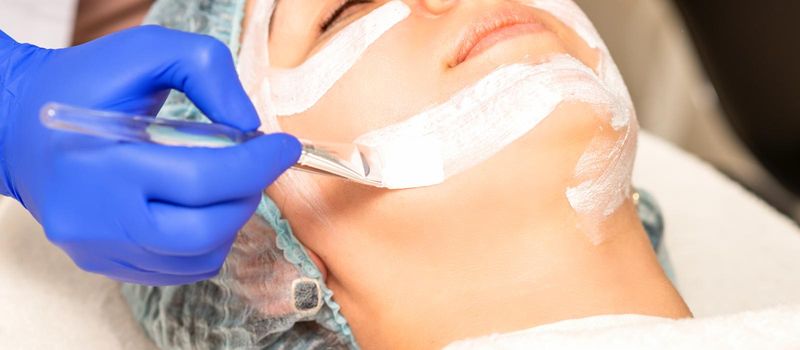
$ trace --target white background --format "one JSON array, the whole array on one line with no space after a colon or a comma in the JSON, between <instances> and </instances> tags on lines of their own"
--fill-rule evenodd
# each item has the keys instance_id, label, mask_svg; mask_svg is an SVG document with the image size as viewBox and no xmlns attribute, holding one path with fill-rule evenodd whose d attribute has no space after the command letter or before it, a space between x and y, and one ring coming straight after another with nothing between
<instances>
[{"instance_id":1,"label":"white background","mask_svg":"<svg viewBox=\"0 0 800 350\"><path fill-rule=\"evenodd\" d=\"M67 46L71 39L73 22L77 5L77 0L0 0L0 28L19 42L29 42L43 47L56 48Z\"/></svg>"}]
</instances>

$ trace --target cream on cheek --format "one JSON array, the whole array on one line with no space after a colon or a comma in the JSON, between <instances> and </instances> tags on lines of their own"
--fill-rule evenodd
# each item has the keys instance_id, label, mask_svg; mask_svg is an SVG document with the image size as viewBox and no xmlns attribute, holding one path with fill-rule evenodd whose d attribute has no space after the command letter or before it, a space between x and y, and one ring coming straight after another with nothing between
<instances>
[{"instance_id":1,"label":"cream on cheek","mask_svg":"<svg viewBox=\"0 0 800 350\"><path fill-rule=\"evenodd\" d=\"M393 144L416 135L423 135L429 138L440 140L442 157L446 176L451 177L467 170L495 155L510 144L528 133L565 101L581 101L612 109L616 107L614 102L590 68L568 55L557 55L549 58L547 62L535 65L517 64L503 67L491 73L477 83L460 92L446 102L403 121L368 133L356 139L356 143L363 144L379 149L383 143Z\"/></svg>"},{"instance_id":2,"label":"cream on cheek","mask_svg":"<svg viewBox=\"0 0 800 350\"><path fill-rule=\"evenodd\" d=\"M630 176L635 152L636 126L633 108L621 77L599 36L578 7L569 0L534 0L524 4L549 12L572 28L592 47L602 52L599 74L569 55L554 55L544 62L501 67L473 85L462 90L446 101L401 122L370 132L357 138L355 142L380 149L385 145L397 145L400 140L423 137L437 140L437 146L430 152L440 152L447 177L466 171L489 158L533 129L563 102L576 101L588 103L610 113L608 124L616 131L612 141L607 133L599 134L578 163L575 173L576 186L567 189L565 194L574 209L595 226L614 213L630 194ZM409 16L411 10L403 1L394 0L388 2L342 30L321 50L297 68L251 72L265 77L256 96L266 125L278 130L277 116L287 116L303 112L314 106L358 61L365 51L388 31ZM284 189L301 192L311 208L324 220L325 209L314 182L304 175L294 174L283 179ZM605 238L594 230L588 232L592 243L601 244ZM399 169L395 176L413 176L422 169Z\"/></svg>"},{"instance_id":3,"label":"cream on cheek","mask_svg":"<svg viewBox=\"0 0 800 350\"><path fill-rule=\"evenodd\" d=\"M567 189L566 195L570 203L577 212L583 215L590 227L587 231L592 242L598 244L603 242L605 238L598 230L592 228L614 213L630 196L632 171L635 159L638 128L634 107L629 92L617 67L599 34L583 11L571 0L526 0L528 5L550 13L575 31L591 47L600 51L602 56L596 69L606 91L616 102L616 109L608 122L616 133L616 138L605 135L598 135L588 148L576 166L575 178L580 184Z\"/></svg>"},{"instance_id":4,"label":"cream on cheek","mask_svg":"<svg viewBox=\"0 0 800 350\"><path fill-rule=\"evenodd\" d=\"M368 48L385 33L401 21L409 16L410 8L401 1L391 1L348 26L335 36L327 45L298 67L290 69L270 69L267 82L270 86L270 100L274 103L276 115L287 116L302 113L315 105L333 86L348 71L352 68Z\"/></svg>"}]
</instances>

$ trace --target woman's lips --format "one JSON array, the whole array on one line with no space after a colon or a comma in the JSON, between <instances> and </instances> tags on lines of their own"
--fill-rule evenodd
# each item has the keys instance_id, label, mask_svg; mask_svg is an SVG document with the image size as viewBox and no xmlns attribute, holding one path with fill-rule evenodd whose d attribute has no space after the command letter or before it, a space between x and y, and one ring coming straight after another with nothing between
<instances>
[{"instance_id":1,"label":"woman's lips","mask_svg":"<svg viewBox=\"0 0 800 350\"><path fill-rule=\"evenodd\" d=\"M487 16L480 18L462 32L453 58L449 67L457 66L465 61L482 53L499 43L518 36L540 32L547 30L545 26L529 9L522 6L516 7L505 7Z\"/></svg>"},{"instance_id":2,"label":"woman's lips","mask_svg":"<svg viewBox=\"0 0 800 350\"><path fill-rule=\"evenodd\" d=\"M480 54L498 43L521 35L534 33L543 31L545 28L541 23L523 23L501 28L489 34L479 41L469 52L463 61L469 60L471 58Z\"/></svg>"}]
</instances>

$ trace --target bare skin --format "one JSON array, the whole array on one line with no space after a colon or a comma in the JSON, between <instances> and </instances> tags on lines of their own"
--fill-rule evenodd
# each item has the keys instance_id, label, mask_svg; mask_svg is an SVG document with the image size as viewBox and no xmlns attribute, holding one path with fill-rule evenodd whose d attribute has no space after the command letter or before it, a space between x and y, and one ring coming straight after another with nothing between
<instances>
[{"instance_id":1,"label":"bare skin","mask_svg":"<svg viewBox=\"0 0 800 350\"><path fill-rule=\"evenodd\" d=\"M323 177L314 177L326 209L324 221L290 191L268 190L322 270L360 345L366 349L434 349L459 339L529 328L557 321L604 314L638 314L678 318L692 316L682 299L661 270L630 199L604 223L588 229L568 203L564 190L575 185L573 175L577 161L595 137L616 137L599 111L581 103L564 103L538 127L486 162L435 187L398 191L383 191ZM599 56L572 31L545 12L532 10L548 28L546 32L521 36L501 43L461 64L452 66L452 46L459 29L483 13L501 6L520 6L515 0L451 1L408 1L413 14L382 37L325 97L310 110L280 121L284 130L304 138L346 142L367 131L399 121L443 101L503 64L538 60L555 53L567 53L596 68ZM337 31L386 1L356 6L346 20L321 35L318 21L341 2L317 0L282 1L277 10L269 44L272 66L289 68L301 63ZM606 239L601 245L593 245L586 236L589 229L598 230ZM248 17L269 15L249 12Z\"/></svg>"}]
</instances>

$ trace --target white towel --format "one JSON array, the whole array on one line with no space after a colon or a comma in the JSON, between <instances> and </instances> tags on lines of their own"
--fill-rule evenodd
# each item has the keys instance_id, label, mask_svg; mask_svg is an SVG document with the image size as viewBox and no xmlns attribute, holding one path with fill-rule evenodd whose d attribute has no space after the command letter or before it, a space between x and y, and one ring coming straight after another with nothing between
<instances>
[{"instance_id":1,"label":"white towel","mask_svg":"<svg viewBox=\"0 0 800 350\"><path fill-rule=\"evenodd\" d=\"M599 316L561 322L512 333L499 334L453 343L444 350L466 350L489 349L507 350L526 349L723 349L800 349L800 305L773 308L767 310L746 312L733 315L694 319L676 320L636 315L617 315Z\"/></svg>"}]
</instances>

